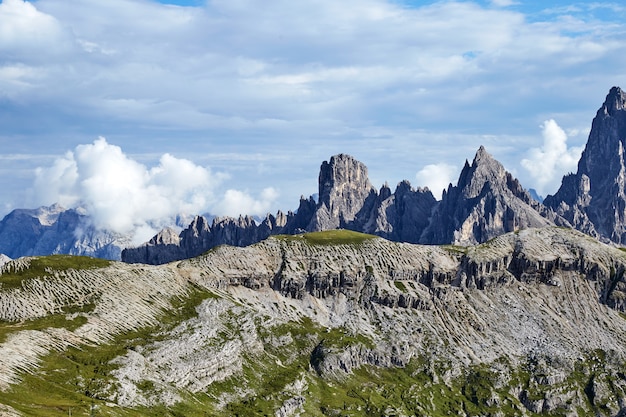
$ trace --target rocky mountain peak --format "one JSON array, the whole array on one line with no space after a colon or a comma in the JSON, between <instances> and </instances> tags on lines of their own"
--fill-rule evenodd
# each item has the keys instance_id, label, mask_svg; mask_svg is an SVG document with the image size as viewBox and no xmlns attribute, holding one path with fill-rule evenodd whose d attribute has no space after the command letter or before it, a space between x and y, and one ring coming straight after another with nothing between
<instances>
[{"instance_id":1,"label":"rocky mountain peak","mask_svg":"<svg viewBox=\"0 0 626 417\"><path fill-rule=\"evenodd\" d=\"M506 183L506 171L502 164L496 160L485 149L482 144L476 153L471 166L466 162L459 179L458 188L461 189L465 198L475 198L481 193L486 183L491 187L503 188Z\"/></svg>"},{"instance_id":2,"label":"rocky mountain peak","mask_svg":"<svg viewBox=\"0 0 626 417\"><path fill-rule=\"evenodd\" d=\"M624 152L626 137L626 93L618 87L613 87L595 116L586 146L581 156L576 174L565 176L559 189L555 195L546 197L544 203L566 219L578 230L619 243L626 243L626 158Z\"/></svg>"},{"instance_id":3,"label":"rocky mountain peak","mask_svg":"<svg viewBox=\"0 0 626 417\"><path fill-rule=\"evenodd\" d=\"M159 244L167 245L171 244L175 245L179 244L180 240L178 233L172 227L167 227L162 230L149 241L149 243L154 245Z\"/></svg>"},{"instance_id":4,"label":"rocky mountain peak","mask_svg":"<svg viewBox=\"0 0 626 417\"><path fill-rule=\"evenodd\" d=\"M504 233L530 227L543 227L554 223L549 213L543 211L538 203L534 203L530 196L510 173L481 146L478 150L471 165L466 161L456 186L450 186L436 207L429 225L421 236L420 243L452 243L464 245L484 242Z\"/></svg>"},{"instance_id":5,"label":"rocky mountain peak","mask_svg":"<svg viewBox=\"0 0 626 417\"><path fill-rule=\"evenodd\" d=\"M344 198L358 198L364 195L368 195L373 188L369 180L367 167L362 163L351 156L344 154L340 154L331 157L329 162L325 161L321 165L319 177L319 202L326 205L330 210L334 209L336 204L341 202L340 200Z\"/></svg>"},{"instance_id":6,"label":"rocky mountain peak","mask_svg":"<svg viewBox=\"0 0 626 417\"><path fill-rule=\"evenodd\" d=\"M354 220L356 216L362 209L368 197L377 195L376 190L369 181L367 167L361 162L349 155L343 154L338 154L323 162L320 169L319 180L319 201L317 209L307 229L313 231L339 228Z\"/></svg>"},{"instance_id":7,"label":"rocky mountain peak","mask_svg":"<svg viewBox=\"0 0 626 417\"><path fill-rule=\"evenodd\" d=\"M609 115L614 116L617 112L622 111L626 108L626 93L619 87L612 87L603 105L599 111Z\"/></svg>"}]
</instances>

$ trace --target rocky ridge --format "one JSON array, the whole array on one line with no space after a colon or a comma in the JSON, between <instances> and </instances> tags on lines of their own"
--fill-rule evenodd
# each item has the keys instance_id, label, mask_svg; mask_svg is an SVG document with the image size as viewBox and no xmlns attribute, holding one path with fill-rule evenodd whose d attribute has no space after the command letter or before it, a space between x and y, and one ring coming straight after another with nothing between
<instances>
[{"instance_id":1,"label":"rocky ridge","mask_svg":"<svg viewBox=\"0 0 626 417\"><path fill-rule=\"evenodd\" d=\"M346 229L377 235L393 241L430 244L450 243L467 245L483 242L504 233L524 228L557 225L570 226L568 222L533 200L507 170L481 147L478 151L471 165L467 162L456 187L450 186L439 203L427 188L414 189L407 180L400 182L394 192L385 184L378 192L370 183L365 165L345 154L333 156L322 164L319 177L319 200L301 198L298 210L287 214L268 215L258 226L250 217L216 219L210 227L200 216L176 239L170 236L167 243L162 243L165 231L140 247L125 249L122 254L122 261L154 264L190 258L220 244L244 246L260 241L272 235L339 229Z\"/></svg>"},{"instance_id":2,"label":"rocky ridge","mask_svg":"<svg viewBox=\"0 0 626 417\"><path fill-rule=\"evenodd\" d=\"M588 234L620 244L626 243L626 158L624 150L626 143L626 93L618 87L613 87L593 120L589 138L578 165L577 173L564 176L561 186L555 195L546 197L544 203L566 219L576 228Z\"/></svg>"},{"instance_id":3,"label":"rocky ridge","mask_svg":"<svg viewBox=\"0 0 626 417\"><path fill-rule=\"evenodd\" d=\"M0 319L9 325L0 328L0 401L19 415L33 415L27 410L46 408L45 402L22 394L45 379L56 378L47 396L72 391L74 412L95 405L100 412L120 415L149 409L153 413L203 413L226 415L258 413L280 415L327 415L343 411L358 415L415 415L590 415L613 416L626 411L626 379L622 374L626 358L626 280L626 253L578 232L565 228L546 227L505 234L479 246L426 246L395 242L343 230L272 238L244 248L220 246L199 257L162 266L115 264L84 269L41 267L39 258L26 258L5 264L0 277ZM95 375L87 364L100 356L107 351ZM42 270L17 283L16 272Z\"/></svg>"},{"instance_id":4,"label":"rocky ridge","mask_svg":"<svg viewBox=\"0 0 626 417\"><path fill-rule=\"evenodd\" d=\"M16 209L4 217L0 223L0 252L11 258L17 258L23 256L62 254L82 255L115 260L121 259L121 253L124 247L131 245L130 237L104 230L94 227L88 216L79 209L66 209L56 204L49 207L41 207L37 209Z\"/></svg>"},{"instance_id":5,"label":"rocky ridge","mask_svg":"<svg viewBox=\"0 0 626 417\"><path fill-rule=\"evenodd\" d=\"M441 244L450 243L465 245L480 243L511 231L533 227L544 227L552 225L569 226L568 222L556 215L533 199L530 195L512 175L481 146L478 151L471 165L466 161L456 186L451 185L444 192L441 202L437 205L430 222L420 239L421 243Z\"/></svg>"},{"instance_id":6,"label":"rocky ridge","mask_svg":"<svg viewBox=\"0 0 626 417\"><path fill-rule=\"evenodd\" d=\"M618 87L613 87L593 120L588 142L579 162L577 173L565 176L558 192L541 203L535 200L510 173L481 146L471 164L467 160L455 187L451 184L438 202L427 188L413 189L408 181L401 182L394 192L385 184L378 192L369 181L365 165L344 154L334 156L322 164L319 177L319 201L302 197L296 213L269 215L261 225L232 221L228 227L229 231L224 239L209 239L191 243L191 236L187 233L185 246L195 248L191 251L171 246L170 250L152 241L139 248L129 248L122 254L124 261L151 263L188 258L219 244L243 245L277 234L290 234L342 228L373 234L395 241L428 244L455 244L468 245L485 242L504 233L531 227L561 226L574 228L604 241L622 244L626 238L626 163L624 150L626 142L626 94ZM244 235L248 239L235 239L227 236Z\"/></svg>"}]
</instances>

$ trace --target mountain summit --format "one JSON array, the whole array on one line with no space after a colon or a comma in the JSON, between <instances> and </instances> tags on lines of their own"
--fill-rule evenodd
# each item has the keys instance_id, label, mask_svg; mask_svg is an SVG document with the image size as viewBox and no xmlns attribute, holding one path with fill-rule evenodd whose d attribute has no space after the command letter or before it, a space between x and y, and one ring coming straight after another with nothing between
<instances>
[{"instance_id":1,"label":"mountain summit","mask_svg":"<svg viewBox=\"0 0 626 417\"><path fill-rule=\"evenodd\" d=\"M555 217L541 207L510 173L481 146L478 150L471 165L466 161L456 186L451 185L445 190L441 201L437 206L429 225L421 239L422 243L438 244L451 243L465 245L483 242L505 233L531 227L543 227L555 224ZM559 219L558 224L565 223Z\"/></svg>"},{"instance_id":2,"label":"mountain summit","mask_svg":"<svg viewBox=\"0 0 626 417\"><path fill-rule=\"evenodd\" d=\"M574 228L597 238L619 244L626 244L626 93L618 87L613 87L595 116L587 143L578 165L577 173L566 175L558 192L541 203L532 198L516 178L481 145L471 164L466 160L456 185L450 184L438 202L428 188L414 187L406 180L399 183L393 191L386 183L378 190L371 185L366 165L348 154L337 154L320 165L318 199L301 197L297 211L268 215L260 223L250 217L207 219L199 215L178 235L172 230L163 231L138 248L127 248L120 254L123 261L137 263L162 263L196 256L211 248L222 244L246 246L278 234L296 234L334 229L345 229L376 235L390 240L410 243L471 245L484 242L502 234L527 228L555 225ZM95 229L83 234L88 219L72 209L65 211L52 207L33 211L15 210L0 221L0 252L14 258L25 255L56 253L84 254L114 258L119 257L119 236L101 236Z\"/></svg>"},{"instance_id":3,"label":"mountain summit","mask_svg":"<svg viewBox=\"0 0 626 417\"><path fill-rule=\"evenodd\" d=\"M578 165L577 173L566 175L563 179L561 186L555 195L546 197L544 203L566 219L576 228L591 235L604 238L619 244L626 243L626 161L625 157L626 137L626 93L618 87L613 87L593 120L589 138Z\"/></svg>"},{"instance_id":4,"label":"mountain summit","mask_svg":"<svg viewBox=\"0 0 626 417\"><path fill-rule=\"evenodd\" d=\"M349 155L340 154L330 158L330 162L324 161L321 166L319 176L319 202L314 214L306 230L319 231L344 227L354 220L366 204L368 198L375 198L376 190L371 184L368 177L368 171L366 166Z\"/></svg>"},{"instance_id":5,"label":"mountain summit","mask_svg":"<svg viewBox=\"0 0 626 417\"><path fill-rule=\"evenodd\" d=\"M122 258L125 262L160 263L196 256L212 247L222 244L245 246L277 234L293 234L342 228L375 235L391 240L412 243L434 244L451 243L465 245L480 243L505 233L525 228L570 224L533 199L515 178L481 146L478 150L471 165L467 161L456 186L451 185L438 203L428 188L413 188L407 180L399 183L393 193L386 183L378 192L370 183L366 165L347 154L336 155L321 164L319 176L319 200L301 198L298 210L286 215L280 212L275 216L270 215L260 224L241 220L215 223L209 228L205 220L197 219L175 240L168 234L167 244L160 235L138 248L130 248L123 251ZM223 233L215 234L217 225L223 229ZM206 225L199 230L197 224Z\"/></svg>"}]
</instances>

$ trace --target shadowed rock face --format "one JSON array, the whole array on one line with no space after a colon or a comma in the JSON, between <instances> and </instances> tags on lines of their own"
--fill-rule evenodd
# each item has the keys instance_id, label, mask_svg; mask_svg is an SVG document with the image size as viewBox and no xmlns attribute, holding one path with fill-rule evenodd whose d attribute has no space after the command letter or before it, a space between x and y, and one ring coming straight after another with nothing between
<instances>
[{"instance_id":1,"label":"shadowed rock face","mask_svg":"<svg viewBox=\"0 0 626 417\"><path fill-rule=\"evenodd\" d=\"M546 197L544 203L564 217L576 228L589 234L607 239L620 244L626 243L626 164L624 152L626 141L626 93L618 87L612 87L604 103L595 116L589 138L578 165L577 173L565 176L561 186L555 195Z\"/></svg>"},{"instance_id":2,"label":"shadowed rock face","mask_svg":"<svg viewBox=\"0 0 626 417\"><path fill-rule=\"evenodd\" d=\"M23 209L15 209L0 221L0 252L12 258L24 256L60 254L83 255L116 260L120 259L122 249L131 243L130 238L121 234L98 229L92 224L89 217L81 213L76 209L66 209L58 205L47 207L41 207L33 210Z\"/></svg>"},{"instance_id":3,"label":"shadowed rock face","mask_svg":"<svg viewBox=\"0 0 626 417\"><path fill-rule=\"evenodd\" d=\"M516 179L482 147L478 151L471 166L467 162L456 187L450 187L444 194L442 201L437 202L428 188L414 189L407 180L400 182L393 193L386 184L377 192L368 179L366 166L352 157L344 154L337 155L322 163L319 176L319 200L301 198L297 213L270 215L258 226L250 217L241 217L237 220L227 218L217 219L209 226L206 220L199 216L177 239L157 236L143 246L123 250L122 259L126 262L149 263L161 263L193 257L217 245L246 246L276 234L293 234L342 228L380 236L393 241L430 244L451 243L465 245L483 242L507 232L530 227L542 227L556 224L568 226L570 224L531 198Z\"/></svg>"},{"instance_id":4,"label":"shadowed rock face","mask_svg":"<svg viewBox=\"0 0 626 417\"><path fill-rule=\"evenodd\" d=\"M471 165L467 161L460 175L457 186L450 186L444 193L441 201L436 208L429 225L420 239L420 243L438 244L451 243L465 245L483 242L508 232L531 227L543 227L557 223L561 225L567 223L552 214L539 203L532 199L528 193L512 175L481 146Z\"/></svg>"}]
</instances>

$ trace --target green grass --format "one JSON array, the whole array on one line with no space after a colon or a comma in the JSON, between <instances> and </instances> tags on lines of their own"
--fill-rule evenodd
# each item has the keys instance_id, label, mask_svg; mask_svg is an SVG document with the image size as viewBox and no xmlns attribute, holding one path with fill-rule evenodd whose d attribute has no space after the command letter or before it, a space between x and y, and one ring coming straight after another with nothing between
<instances>
[{"instance_id":1,"label":"green grass","mask_svg":"<svg viewBox=\"0 0 626 417\"><path fill-rule=\"evenodd\" d=\"M406 287L404 283L401 281L396 280L395 282L394 280L394 284L397 289L404 293L406 293L408 292Z\"/></svg>"},{"instance_id":2,"label":"green grass","mask_svg":"<svg viewBox=\"0 0 626 417\"><path fill-rule=\"evenodd\" d=\"M84 345L49 354L43 358L39 369L33 374L26 373L21 375L22 381L6 391L0 391L0 404L7 404L27 416L48 417L58 417L67 416L71 408L72 416L89 416L94 405L93 415L100 416L108 415L123 416L196 416L203 416L202 412L190 413L171 411L164 407L157 407L154 411L139 409L135 410L118 407L111 407L108 400L115 390L115 384L110 373L118 367L110 362L118 356L125 355L129 350L162 340L166 337L167 332L183 321L197 316L196 307L205 299L215 297L213 293L195 287L185 299L173 300L171 310L163 313L158 326L142 328L116 336L110 343L94 346ZM34 328L59 327L74 328L83 323L85 318L79 317L69 322L61 314L11 326L12 330L22 330L30 326ZM150 388L150 383L143 380L141 384L144 388ZM188 408L190 404L181 404L182 411ZM63 320L67 321L63 327Z\"/></svg>"},{"instance_id":3,"label":"green grass","mask_svg":"<svg viewBox=\"0 0 626 417\"><path fill-rule=\"evenodd\" d=\"M460 255L467 254L468 250L468 247L458 245L454 245L448 244L446 245L441 245L440 247L448 252L453 255Z\"/></svg>"},{"instance_id":4,"label":"green grass","mask_svg":"<svg viewBox=\"0 0 626 417\"><path fill-rule=\"evenodd\" d=\"M361 349L375 349L375 343L364 335L355 334L344 328L327 329L307 318L271 326L260 316L255 317L257 335L264 347L259 353L245 353L241 372L209 386L205 393L181 393L183 401L170 407L160 405L148 408L140 407L132 409L112 405L109 400L116 390L111 374L116 368L111 360L139 346L146 346L167 338L167 332L183 321L196 316L196 308L204 299L217 297L211 292L194 287L187 298L173 301L172 309L162 314L160 326L139 329L116 337L111 343L99 346L79 346L46 355L37 374L23 374L23 381L5 392L0 392L0 403L9 405L27 416L56 417L68 416L70 408L73 416L114 416L125 417L148 416L176 417L233 416L273 416L283 403L295 395L284 388L297 380L305 379L307 387L300 393L305 399L302 416L359 416L408 415L412 416L491 415L501 412L508 416L537 416L525 410L519 399L511 393L526 390L530 399L543 400L546 391L556 387L538 384L534 377L544 372L532 358L515 369L507 359L502 359L495 368L485 364L463 367L457 377L443 377L453 368L451 363L424 356L414 358L405 366L379 367L366 364L346 375L321 375L315 367L331 355L340 354L353 345ZM603 350L589 353L557 388L579 392L579 398L585 398L585 389L594 378L599 381L614 381L620 377L609 372L605 365L610 358ZM227 332L219 333L214 343L223 344L241 331L250 331L250 327L241 327L246 310L239 307L227 314ZM35 327L56 326L77 326L80 322L80 316L73 322L60 314L48 318L18 325ZM580 415L592 415L607 408L604 399L589 400L581 408ZM140 391L151 392L158 388L158 383L143 379L137 385ZM564 408L545 415L560 416L566 414ZM314 356L315 347L323 347L324 355ZM224 408L217 407L218 399L223 399ZM497 369L508 368L503 375Z\"/></svg>"},{"instance_id":5,"label":"green grass","mask_svg":"<svg viewBox=\"0 0 626 417\"><path fill-rule=\"evenodd\" d=\"M313 232L300 235L278 235L275 237L287 241L304 241L309 244L314 245L358 245L363 243L368 240L376 238L377 236L362 233L349 230L340 229L338 230L330 230L317 232Z\"/></svg>"},{"instance_id":6,"label":"green grass","mask_svg":"<svg viewBox=\"0 0 626 417\"><path fill-rule=\"evenodd\" d=\"M61 255L49 255L51 256L35 257L30 260L30 266L22 270L16 270L13 264L9 263L6 267L7 269L0 276L1 289L9 289L22 287L22 281L35 278L44 278L51 275L55 271L66 271L71 269L75 270L104 268L110 265L111 261L108 260L83 256Z\"/></svg>"},{"instance_id":7,"label":"green grass","mask_svg":"<svg viewBox=\"0 0 626 417\"><path fill-rule=\"evenodd\" d=\"M92 309L94 305L87 305L80 307L74 307L61 313L51 314L44 317L15 323L11 323L0 321L0 343L4 342L11 333L27 330L43 330L49 328L64 328L71 331L76 329L87 322L87 318L83 315L70 315L71 313L81 311L87 311Z\"/></svg>"}]
</instances>

